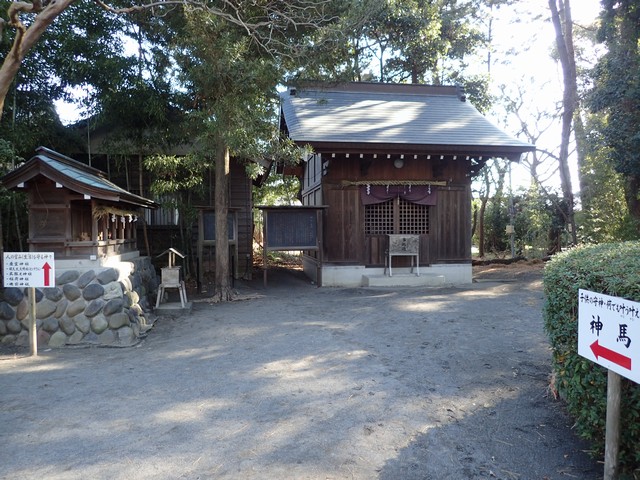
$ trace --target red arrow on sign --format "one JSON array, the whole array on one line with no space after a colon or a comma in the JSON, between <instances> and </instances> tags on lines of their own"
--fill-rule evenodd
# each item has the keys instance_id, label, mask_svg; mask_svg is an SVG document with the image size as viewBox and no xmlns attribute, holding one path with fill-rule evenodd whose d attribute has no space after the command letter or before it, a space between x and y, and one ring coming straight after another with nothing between
<instances>
[{"instance_id":1,"label":"red arrow on sign","mask_svg":"<svg viewBox=\"0 0 640 480\"><path fill-rule=\"evenodd\" d=\"M601 357L614 363L627 370L631 370L631 358L625 356L619 353L600 345L599 344L597 339L590 347L597 359Z\"/></svg>"},{"instance_id":2,"label":"red arrow on sign","mask_svg":"<svg viewBox=\"0 0 640 480\"><path fill-rule=\"evenodd\" d=\"M42 268L43 268L44 272L44 286L46 287L50 286L50 274L51 266L47 263L49 262L45 262L45 263Z\"/></svg>"}]
</instances>

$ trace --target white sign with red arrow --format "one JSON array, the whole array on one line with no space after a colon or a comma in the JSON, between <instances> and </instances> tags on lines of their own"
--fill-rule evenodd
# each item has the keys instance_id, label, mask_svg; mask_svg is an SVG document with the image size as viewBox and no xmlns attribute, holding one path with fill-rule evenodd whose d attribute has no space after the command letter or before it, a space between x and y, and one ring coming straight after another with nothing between
<instances>
[{"instance_id":1,"label":"white sign with red arrow","mask_svg":"<svg viewBox=\"0 0 640 480\"><path fill-rule=\"evenodd\" d=\"M578 354L598 364L640 384L640 303L591 291L580 289L579 294L578 323Z\"/></svg>"},{"instance_id":2,"label":"white sign with red arrow","mask_svg":"<svg viewBox=\"0 0 640 480\"><path fill-rule=\"evenodd\" d=\"M3 277L4 287L36 287L43 288L55 286L55 273L54 252L4 252L3 259Z\"/></svg>"}]
</instances>

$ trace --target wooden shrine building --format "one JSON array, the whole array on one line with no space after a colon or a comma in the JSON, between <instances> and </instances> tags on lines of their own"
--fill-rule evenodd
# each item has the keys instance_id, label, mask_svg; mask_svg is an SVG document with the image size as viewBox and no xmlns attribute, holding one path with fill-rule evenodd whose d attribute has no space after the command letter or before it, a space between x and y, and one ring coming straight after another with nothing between
<instances>
[{"instance_id":1,"label":"wooden shrine building","mask_svg":"<svg viewBox=\"0 0 640 480\"><path fill-rule=\"evenodd\" d=\"M158 207L155 202L124 190L108 180L103 172L46 148L39 146L34 157L3 177L2 182L7 189L23 190L28 194L29 214L29 251L53 252L57 261L69 260L73 263L87 267L104 265L111 259L123 260L139 256L136 239L136 223L143 209L152 209Z\"/></svg>"},{"instance_id":2,"label":"wooden shrine building","mask_svg":"<svg viewBox=\"0 0 640 480\"><path fill-rule=\"evenodd\" d=\"M489 159L495 157L518 161L523 153L534 150L534 146L514 138L492 124L467 101L463 92L458 87L406 84L349 83L333 85L319 84L290 88L281 94L280 129L299 146L312 146L313 154L305 158L301 169L292 171L301 179L302 203L306 206L324 206L321 274L324 286L374 285L377 278L398 285L412 277L418 284L471 282L471 179ZM316 252L306 252L304 259L305 272L313 279L316 275ZM391 256L395 247L411 245L416 251L407 256ZM419 264L415 274L410 267L415 259Z\"/></svg>"}]
</instances>

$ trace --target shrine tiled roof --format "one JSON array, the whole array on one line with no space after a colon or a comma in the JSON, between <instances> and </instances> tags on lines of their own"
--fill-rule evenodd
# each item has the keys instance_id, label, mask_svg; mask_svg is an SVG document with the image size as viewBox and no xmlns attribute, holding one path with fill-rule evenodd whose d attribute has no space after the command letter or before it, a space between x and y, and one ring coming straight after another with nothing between
<instances>
[{"instance_id":1,"label":"shrine tiled roof","mask_svg":"<svg viewBox=\"0 0 640 480\"><path fill-rule=\"evenodd\" d=\"M281 126L296 143L314 146L363 145L391 148L396 148L400 145L411 145L414 149L431 150L481 151L486 150L496 156L519 157L521 153L536 149L533 145L515 138L496 126L469 103L459 88L451 87L403 84L358 83L290 88L281 94Z\"/></svg>"}]
</instances>

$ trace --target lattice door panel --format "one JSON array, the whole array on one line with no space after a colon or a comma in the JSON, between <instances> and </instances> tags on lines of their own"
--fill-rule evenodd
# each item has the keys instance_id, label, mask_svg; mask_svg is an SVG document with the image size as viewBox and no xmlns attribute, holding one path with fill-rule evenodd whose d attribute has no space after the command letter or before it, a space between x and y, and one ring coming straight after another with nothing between
<instances>
[{"instance_id":1,"label":"lattice door panel","mask_svg":"<svg viewBox=\"0 0 640 480\"><path fill-rule=\"evenodd\" d=\"M382 203L369 205L366 206L365 211L364 225L365 235L385 235L394 233L394 209L393 200Z\"/></svg>"},{"instance_id":2,"label":"lattice door panel","mask_svg":"<svg viewBox=\"0 0 640 480\"><path fill-rule=\"evenodd\" d=\"M425 205L421 205L409 202L403 199L399 199L399 229L398 233L405 235L412 235L429 234L429 206Z\"/></svg>"}]
</instances>

